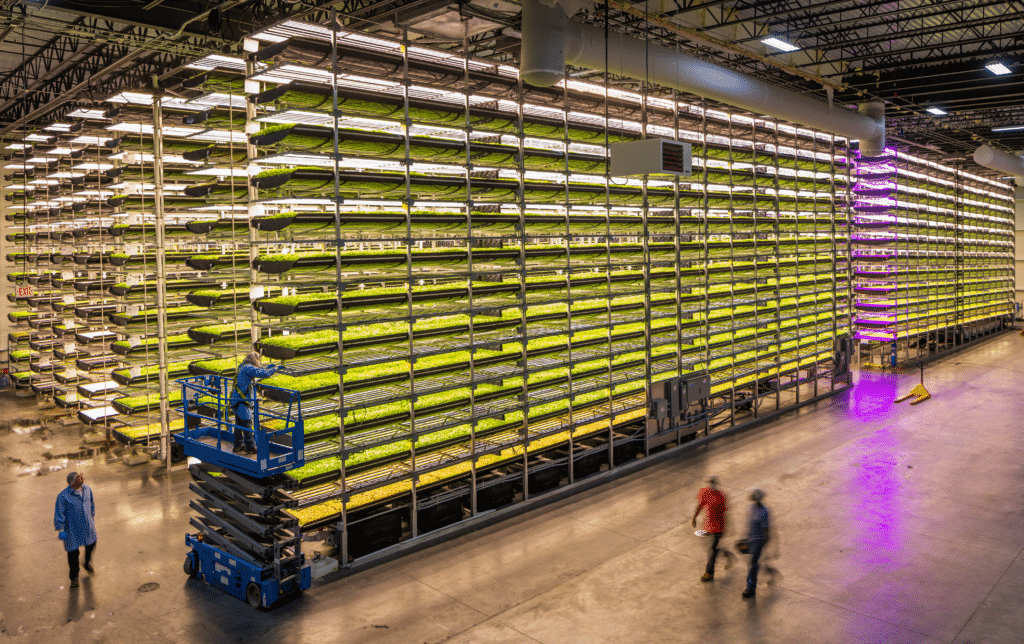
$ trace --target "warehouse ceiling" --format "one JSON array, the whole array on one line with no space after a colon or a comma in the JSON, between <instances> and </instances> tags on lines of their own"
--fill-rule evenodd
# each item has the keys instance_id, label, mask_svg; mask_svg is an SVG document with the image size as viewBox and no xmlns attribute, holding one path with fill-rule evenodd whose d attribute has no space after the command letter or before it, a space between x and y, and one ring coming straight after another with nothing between
<instances>
[{"instance_id":1,"label":"warehouse ceiling","mask_svg":"<svg viewBox=\"0 0 1024 644\"><path fill-rule=\"evenodd\" d=\"M579 19L643 37L796 90L852 108L865 99L885 100L890 139L914 142L918 153L946 159L966 159L983 142L1011 152L1024 148L1024 60L1024 0L667 0L587 2L570 0L584 9ZM0 136L58 118L83 102L98 101L120 89L149 85L153 76L168 76L189 60L213 52L237 51L243 34L289 16L323 21L331 4L348 27L395 33L407 28L411 36L458 50L467 36L472 54L515 61L519 53L519 6L515 0L228 0L219 3L190 0L47 0L43 2L0 1ZM770 36L799 49L787 53L762 42ZM985 66L1001 62L1010 73L997 76Z\"/></svg>"}]
</instances>

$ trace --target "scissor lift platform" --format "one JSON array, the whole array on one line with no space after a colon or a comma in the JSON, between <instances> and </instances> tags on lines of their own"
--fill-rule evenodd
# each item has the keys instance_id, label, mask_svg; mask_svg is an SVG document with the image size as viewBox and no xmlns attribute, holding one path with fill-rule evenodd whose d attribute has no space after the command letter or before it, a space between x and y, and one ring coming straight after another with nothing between
<instances>
[{"instance_id":1,"label":"scissor lift platform","mask_svg":"<svg viewBox=\"0 0 1024 644\"><path fill-rule=\"evenodd\" d=\"M182 378L182 405L178 408L185 420L185 429L174 437L188 456L200 461L188 466L193 479L189 489L196 495L189 505L196 514L189 521L199 532L186 535L186 544L190 549L184 565L185 572L258 608L268 608L283 596L310 588L312 572L301 551L301 535L295 520L281 511L298 505L289 492L296 482L281 473L304 464L303 429L299 392L280 389L280 398L290 401L271 410L261 409L257 398L244 400L252 412L252 430L256 451L255 457L231 450L236 426L228 416L232 380L216 374Z\"/></svg>"}]
</instances>

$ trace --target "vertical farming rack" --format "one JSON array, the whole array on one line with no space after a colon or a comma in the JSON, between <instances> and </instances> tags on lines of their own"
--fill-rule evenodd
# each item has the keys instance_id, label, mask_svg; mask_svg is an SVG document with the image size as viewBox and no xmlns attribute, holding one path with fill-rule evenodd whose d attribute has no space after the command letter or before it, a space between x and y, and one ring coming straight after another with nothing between
<instances>
[{"instance_id":1,"label":"vertical farming rack","mask_svg":"<svg viewBox=\"0 0 1024 644\"><path fill-rule=\"evenodd\" d=\"M879 157L857 159L852 252L856 282L856 323L862 365L876 368L893 367L938 355L1012 325L1014 308L1013 219L1013 186L910 155L904 150L888 149Z\"/></svg>"},{"instance_id":2,"label":"vertical farming rack","mask_svg":"<svg viewBox=\"0 0 1024 644\"><path fill-rule=\"evenodd\" d=\"M233 375L240 357L252 349L284 368L264 382L267 410L288 404L273 392L292 389L302 395L305 464L276 475L294 502L284 512L306 536L326 528L344 566L448 526L563 489L646 456L828 396L850 385L849 339L857 333L865 361L889 359L894 339L900 352L940 350L1000 319L1012 290L1012 240L1006 186L901 153L854 160L844 140L649 86L621 89L609 78L540 89L524 85L514 67L404 40L289 20L250 36L245 60L215 55L195 62L168 94L123 92L108 104L7 147L8 242L20 244L12 284L15 329L10 335L17 382L120 441L173 458L171 435L182 428L174 379L186 375ZM611 176L608 165L610 144L659 137L691 143L693 175ZM646 419L665 382L696 377L709 381L696 412L651 432Z\"/></svg>"}]
</instances>

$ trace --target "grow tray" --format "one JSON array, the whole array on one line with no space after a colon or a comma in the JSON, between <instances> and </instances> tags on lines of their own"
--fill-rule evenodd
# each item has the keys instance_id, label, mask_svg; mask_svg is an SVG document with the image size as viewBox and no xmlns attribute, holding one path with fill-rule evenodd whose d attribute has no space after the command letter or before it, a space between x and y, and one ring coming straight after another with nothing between
<instances>
[{"instance_id":1,"label":"grow tray","mask_svg":"<svg viewBox=\"0 0 1024 644\"><path fill-rule=\"evenodd\" d=\"M109 261L111 253L100 253L89 252L85 253L75 253L72 257L73 261L75 264L84 266L103 263L106 261L113 264L114 263Z\"/></svg>"},{"instance_id":2,"label":"grow tray","mask_svg":"<svg viewBox=\"0 0 1024 644\"><path fill-rule=\"evenodd\" d=\"M201 364L202 363L218 362L223 359L210 359L196 360L189 363L187 368L190 375L202 376L203 375L216 375L228 377L233 377L237 370L237 365L241 364L242 357L240 356L233 359L234 367L229 363L225 368L218 370L213 369ZM307 412L304 408L304 416Z\"/></svg>"},{"instance_id":3,"label":"grow tray","mask_svg":"<svg viewBox=\"0 0 1024 644\"><path fill-rule=\"evenodd\" d=\"M34 360L38 360L39 356L38 352L30 350L17 350L8 352L9 360L14 363L27 362Z\"/></svg>"},{"instance_id":4,"label":"grow tray","mask_svg":"<svg viewBox=\"0 0 1024 644\"><path fill-rule=\"evenodd\" d=\"M211 345L219 341L226 340L233 340L236 333L240 336L250 337L251 329L248 327L231 328L213 332L202 330L214 326L222 326L220 325L210 325L205 327L195 327L187 330L187 335L195 342L202 345ZM266 334L268 329L261 329L262 333Z\"/></svg>"},{"instance_id":5,"label":"grow tray","mask_svg":"<svg viewBox=\"0 0 1024 644\"><path fill-rule=\"evenodd\" d=\"M120 341L112 343L111 348L115 354L125 356L135 353L140 353L144 352L148 349L155 352L157 349L157 342L155 338L148 338L142 340L139 345L135 347L131 347L129 341ZM167 349L180 349L194 346L198 343L185 334L167 337Z\"/></svg>"},{"instance_id":6,"label":"grow tray","mask_svg":"<svg viewBox=\"0 0 1024 644\"><path fill-rule=\"evenodd\" d=\"M59 324L63 322L62 317L42 317L41 313L39 317L31 318L28 319L29 326L34 329L52 328L55 324Z\"/></svg>"},{"instance_id":7,"label":"grow tray","mask_svg":"<svg viewBox=\"0 0 1024 644\"><path fill-rule=\"evenodd\" d=\"M129 368L115 370L110 373L110 377L118 384L122 386L132 386L147 383L156 383L160 375L155 372L147 374L143 373L136 377L131 377ZM167 374L167 379L172 379L189 375L189 368L187 363L184 364L177 363L168 365Z\"/></svg>"},{"instance_id":8,"label":"grow tray","mask_svg":"<svg viewBox=\"0 0 1024 644\"><path fill-rule=\"evenodd\" d=\"M232 304L237 294L239 302L248 301L248 293L240 290L226 289L219 291L216 296L203 294L201 293L204 289L186 294L186 301L193 305L205 308L210 308L222 303L228 305ZM213 289L205 289L207 292Z\"/></svg>"},{"instance_id":9,"label":"grow tray","mask_svg":"<svg viewBox=\"0 0 1024 644\"><path fill-rule=\"evenodd\" d=\"M105 406L80 410L77 415L80 422L87 425L93 425L104 424L109 420L116 418L119 415L116 409L110 406Z\"/></svg>"},{"instance_id":10,"label":"grow tray","mask_svg":"<svg viewBox=\"0 0 1024 644\"><path fill-rule=\"evenodd\" d=\"M47 338L36 338L30 340L29 345L31 349L42 352L51 351L57 346L62 345L62 340L55 338L49 337Z\"/></svg>"},{"instance_id":11,"label":"grow tray","mask_svg":"<svg viewBox=\"0 0 1024 644\"><path fill-rule=\"evenodd\" d=\"M335 266L336 260L333 254L312 254L308 256L300 256L294 260L274 259L273 254L265 258L258 257L252 261L252 268L258 271L269 274L277 274L296 269L325 269ZM378 265L382 263L393 263L397 265L405 262L389 258L363 262Z\"/></svg>"},{"instance_id":12,"label":"grow tray","mask_svg":"<svg viewBox=\"0 0 1024 644\"><path fill-rule=\"evenodd\" d=\"M58 362L44 362L41 361L37 362L30 362L29 367L32 372L42 374L51 374L57 371L63 371L66 367L62 364Z\"/></svg>"},{"instance_id":13,"label":"grow tray","mask_svg":"<svg viewBox=\"0 0 1024 644\"><path fill-rule=\"evenodd\" d=\"M89 305L75 306L74 310L76 317L87 319L102 318L108 314L116 312L117 308L117 304L99 304L97 305Z\"/></svg>"},{"instance_id":14,"label":"grow tray","mask_svg":"<svg viewBox=\"0 0 1024 644\"><path fill-rule=\"evenodd\" d=\"M109 287L116 283L114 277L104 279L77 279L73 280L74 290L83 292L98 291ZM61 284L63 284L63 279Z\"/></svg>"},{"instance_id":15,"label":"grow tray","mask_svg":"<svg viewBox=\"0 0 1024 644\"><path fill-rule=\"evenodd\" d=\"M79 370L88 372L99 369L105 369L120 363L117 357L112 355L101 355L99 356L93 356L76 360L76 366Z\"/></svg>"},{"instance_id":16,"label":"grow tray","mask_svg":"<svg viewBox=\"0 0 1024 644\"><path fill-rule=\"evenodd\" d=\"M83 374L76 369L69 369L55 374L56 380L62 384L68 384L75 385L87 382L91 382L93 378Z\"/></svg>"},{"instance_id":17,"label":"grow tray","mask_svg":"<svg viewBox=\"0 0 1024 644\"><path fill-rule=\"evenodd\" d=\"M54 396L54 402L58 407L66 409L77 409L81 407L82 403L78 397L77 392L66 392L62 394L58 394Z\"/></svg>"},{"instance_id":18,"label":"grow tray","mask_svg":"<svg viewBox=\"0 0 1024 644\"><path fill-rule=\"evenodd\" d=\"M35 319L40 317L42 314L38 312L30 311L26 312L21 311L9 313L7 317L11 322L16 323Z\"/></svg>"},{"instance_id":19,"label":"grow tray","mask_svg":"<svg viewBox=\"0 0 1024 644\"><path fill-rule=\"evenodd\" d=\"M111 331L102 330L100 331L87 331L76 334L75 338L77 343L84 344L97 344L105 342L111 342L116 341L118 335Z\"/></svg>"},{"instance_id":20,"label":"grow tray","mask_svg":"<svg viewBox=\"0 0 1024 644\"><path fill-rule=\"evenodd\" d=\"M69 352L64 351L63 346L54 347L54 356L61 360L71 360L89 356L88 352L78 349L73 350Z\"/></svg>"},{"instance_id":21,"label":"grow tray","mask_svg":"<svg viewBox=\"0 0 1024 644\"><path fill-rule=\"evenodd\" d=\"M242 269L248 267L249 261L249 256L247 252L239 252L239 253L224 255L219 255L212 257L201 253L190 256L185 263L191 268L198 270L210 270L219 266L229 266L233 262Z\"/></svg>"},{"instance_id":22,"label":"grow tray","mask_svg":"<svg viewBox=\"0 0 1024 644\"><path fill-rule=\"evenodd\" d=\"M114 399L111 403L116 410L122 414L129 415L153 411L159 409L159 394L152 394L147 396L125 397ZM168 396L168 405L173 406L178 405L181 400L181 395L180 391L171 391ZM127 403L123 402L132 398L146 399L138 402Z\"/></svg>"},{"instance_id":23,"label":"grow tray","mask_svg":"<svg viewBox=\"0 0 1024 644\"><path fill-rule=\"evenodd\" d=\"M41 396L51 396L61 390L58 383L53 380L42 380L38 381L32 381L31 388L36 395Z\"/></svg>"},{"instance_id":24,"label":"grow tray","mask_svg":"<svg viewBox=\"0 0 1024 644\"><path fill-rule=\"evenodd\" d=\"M152 253L138 254L129 256L121 253L110 253L108 260L111 265L120 267L131 264L147 264L156 265L156 254ZM195 252L168 251L163 253L166 262L182 262L193 256Z\"/></svg>"},{"instance_id":25,"label":"grow tray","mask_svg":"<svg viewBox=\"0 0 1024 644\"><path fill-rule=\"evenodd\" d=\"M215 231L230 231L237 227L244 228L248 224L247 219L222 218L218 219L200 220L188 222L185 225L187 230L193 233L202 235Z\"/></svg>"},{"instance_id":26,"label":"grow tray","mask_svg":"<svg viewBox=\"0 0 1024 644\"><path fill-rule=\"evenodd\" d=\"M113 313L108 315L108 319L113 323L121 327L148 322L155 319L157 315L157 310L155 309L143 311L136 315L132 316L128 316L124 313ZM165 320L174 320L187 319L198 313L204 313L199 307L189 306L181 306L177 307L169 306L165 311Z\"/></svg>"},{"instance_id":27,"label":"grow tray","mask_svg":"<svg viewBox=\"0 0 1024 644\"><path fill-rule=\"evenodd\" d=\"M128 286L121 283L115 284L109 287L108 291L117 296L122 296L134 293L143 292L147 291L151 293L156 292L157 286L155 282L145 282L137 285ZM217 284L211 280L200 279L198 280L183 280L171 279L166 281L165 289L169 292L174 291L187 290L209 286Z\"/></svg>"},{"instance_id":28,"label":"grow tray","mask_svg":"<svg viewBox=\"0 0 1024 644\"><path fill-rule=\"evenodd\" d=\"M76 388L79 398L88 399L96 397L103 397L111 394L115 392L120 388L119 384L111 380L79 384Z\"/></svg>"},{"instance_id":29,"label":"grow tray","mask_svg":"<svg viewBox=\"0 0 1024 644\"><path fill-rule=\"evenodd\" d=\"M161 436L162 427L160 423L151 423L149 424L133 426L126 424L111 429L111 435L119 442L126 445L132 445L147 444L159 440ZM171 422L168 430L172 434L184 430L184 423L183 419L178 419Z\"/></svg>"},{"instance_id":30,"label":"grow tray","mask_svg":"<svg viewBox=\"0 0 1024 644\"><path fill-rule=\"evenodd\" d=\"M62 295L42 294L25 298L30 307L41 307L52 304L62 302Z\"/></svg>"}]
</instances>

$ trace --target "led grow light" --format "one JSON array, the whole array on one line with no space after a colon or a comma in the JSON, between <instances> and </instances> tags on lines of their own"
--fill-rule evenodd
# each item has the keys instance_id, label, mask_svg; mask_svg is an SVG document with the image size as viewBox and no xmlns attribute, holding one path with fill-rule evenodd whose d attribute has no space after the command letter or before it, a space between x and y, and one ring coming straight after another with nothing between
<instances>
[{"instance_id":1,"label":"led grow light","mask_svg":"<svg viewBox=\"0 0 1024 644\"><path fill-rule=\"evenodd\" d=\"M330 199L304 198L272 198L268 199L251 202L255 205L296 205L319 206L333 206L335 202Z\"/></svg>"},{"instance_id":2,"label":"led grow light","mask_svg":"<svg viewBox=\"0 0 1024 644\"><path fill-rule=\"evenodd\" d=\"M256 160L260 163L279 165L311 166L327 168L334 168L333 155L320 155L289 153L281 153L259 158Z\"/></svg>"},{"instance_id":3,"label":"led grow light","mask_svg":"<svg viewBox=\"0 0 1024 644\"><path fill-rule=\"evenodd\" d=\"M247 139L244 133L226 130L220 130L209 129L186 137L191 140L195 140L217 142L245 143Z\"/></svg>"},{"instance_id":4,"label":"led grow light","mask_svg":"<svg viewBox=\"0 0 1024 644\"><path fill-rule=\"evenodd\" d=\"M190 100L187 103L192 106L201 106L205 107L214 106L230 106L236 108L245 108L247 99L243 96L238 96L217 92L211 92Z\"/></svg>"},{"instance_id":5,"label":"led grow light","mask_svg":"<svg viewBox=\"0 0 1024 644\"><path fill-rule=\"evenodd\" d=\"M332 126L335 122L334 117L328 114L315 112L296 110L287 110L278 114L265 116L258 119L259 122L266 123L296 124L326 126Z\"/></svg>"},{"instance_id":6,"label":"led grow light","mask_svg":"<svg viewBox=\"0 0 1024 644\"><path fill-rule=\"evenodd\" d=\"M114 164L98 163L88 163L84 163L72 166L72 170L97 171L104 171L109 170L115 167Z\"/></svg>"},{"instance_id":7,"label":"led grow light","mask_svg":"<svg viewBox=\"0 0 1024 644\"><path fill-rule=\"evenodd\" d=\"M77 118L99 120L110 120L105 111L97 109L78 109L67 115L72 118Z\"/></svg>"},{"instance_id":8,"label":"led grow light","mask_svg":"<svg viewBox=\"0 0 1024 644\"><path fill-rule=\"evenodd\" d=\"M1003 132L1024 130L1024 125L1018 125L1014 126L1007 126L995 128L990 129L993 132Z\"/></svg>"},{"instance_id":9,"label":"led grow light","mask_svg":"<svg viewBox=\"0 0 1024 644\"><path fill-rule=\"evenodd\" d=\"M192 176L209 176L226 177L230 176L237 177L248 177L249 175L247 170L242 168L230 168L212 167L187 172L186 174Z\"/></svg>"},{"instance_id":10,"label":"led grow light","mask_svg":"<svg viewBox=\"0 0 1024 644\"><path fill-rule=\"evenodd\" d=\"M115 139L109 137L89 136L80 136L70 140L70 144L87 145L103 146Z\"/></svg>"},{"instance_id":11,"label":"led grow light","mask_svg":"<svg viewBox=\"0 0 1024 644\"><path fill-rule=\"evenodd\" d=\"M148 105L152 104L153 95L149 94L127 91L123 91L108 98L106 102L129 104L144 105Z\"/></svg>"},{"instance_id":12,"label":"led grow light","mask_svg":"<svg viewBox=\"0 0 1024 644\"><path fill-rule=\"evenodd\" d=\"M18 150L31 149L33 146L30 144L13 143L6 146L6 149Z\"/></svg>"},{"instance_id":13,"label":"led grow light","mask_svg":"<svg viewBox=\"0 0 1024 644\"><path fill-rule=\"evenodd\" d=\"M245 212L249 209L245 205L229 204L212 204L199 207L189 209L189 210L199 212L227 212L232 211Z\"/></svg>"},{"instance_id":14,"label":"led grow light","mask_svg":"<svg viewBox=\"0 0 1024 644\"><path fill-rule=\"evenodd\" d=\"M940 116L948 114L941 109L936 107L930 107L925 110L934 115Z\"/></svg>"},{"instance_id":15,"label":"led grow light","mask_svg":"<svg viewBox=\"0 0 1024 644\"><path fill-rule=\"evenodd\" d=\"M88 176L83 172L57 172L51 174L45 175L51 179L67 179L78 178Z\"/></svg>"},{"instance_id":16,"label":"led grow light","mask_svg":"<svg viewBox=\"0 0 1024 644\"><path fill-rule=\"evenodd\" d=\"M56 140L55 136L42 135L38 134L30 134L24 137L24 141L46 143L50 143Z\"/></svg>"},{"instance_id":17,"label":"led grow light","mask_svg":"<svg viewBox=\"0 0 1024 644\"><path fill-rule=\"evenodd\" d=\"M185 67L192 69L196 69L209 71L219 68L244 73L246 70L246 64L244 59L215 54L211 54L190 63ZM258 68L263 65L257 64Z\"/></svg>"},{"instance_id":18,"label":"led grow light","mask_svg":"<svg viewBox=\"0 0 1024 644\"><path fill-rule=\"evenodd\" d=\"M86 197L84 198L92 197L107 198L117 194L111 190L86 190L73 193L73 196L78 197Z\"/></svg>"},{"instance_id":19,"label":"led grow light","mask_svg":"<svg viewBox=\"0 0 1024 644\"><path fill-rule=\"evenodd\" d=\"M327 42L331 40L331 31L323 26L294 21L288 21L254 34L250 38L269 42L279 42L292 37L299 37ZM397 54L401 54L401 43L371 36L362 33L339 30L337 34L337 41L341 44L368 50ZM457 69L462 67L464 58L441 51L412 46L407 49L410 57L450 66ZM494 65L478 60L469 60L470 69L479 70L493 69Z\"/></svg>"},{"instance_id":20,"label":"led grow light","mask_svg":"<svg viewBox=\"0 0 1024 644\"><path fill-rule=\"evenodd\" d=\"M150 124L130 123L120 123L106 127L108 131L125 132L136 134L148 134L152 135L154 131L154 126ZM161 129L164 137L188 137L204 131L198 128L191 128L176 126L166 126Z\"/></svg>"},{"instance_id":21,"label":"led grow light","mask_svg":"<svg viewBox=\"0 0 1024 644\"><path fill-rule=\"evenodd\" d=\"M27 160L26 163L45 164L59 161L59 158L55 157L32 157Z\"/></svg>"},{"instance_id":22,"label":"led grow light","mask_svg":"<svg viewBox=\"0 0 1024 644\"><path fill-rule=\"evenodd\" d=\"M6 169L30 170L35 168L35 164L19 163L12 164L8 164L3 167Z\"/></svg>"}]
</instances>

